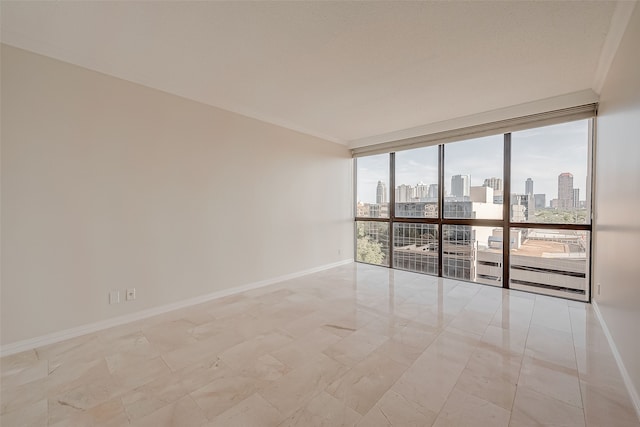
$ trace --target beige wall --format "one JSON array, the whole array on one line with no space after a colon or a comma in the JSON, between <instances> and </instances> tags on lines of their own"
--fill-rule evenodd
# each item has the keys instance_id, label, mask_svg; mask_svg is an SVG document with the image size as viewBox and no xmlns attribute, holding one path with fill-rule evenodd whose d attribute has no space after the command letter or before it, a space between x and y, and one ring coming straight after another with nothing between
<instances>
[{"instance_id":1,"label":"beige wall","mask_svg":"<svg viewBox=\"0 0 640 427\"><path fill-rule=\"evenodd\" d=\"M6 344L226 289L352 258L352 170L349 151L345 147L7 46L2 46L2 232L1 343ZM137 288L137 300L109 306L108 290L129 288Z\"/></svg>"},{"instance_id":2,"label":"beige wall","mask_svg":"<svg viewBox=\"0 0 640 427\"><path fill-rule=\"evenodd\" d=\"M636 6L626 32L607 76L601 95L597 133L596 170L596 211L594 252L594 296L636 390L640 390L640 179L640 59L638 42L640 38L640 7ZM601 287L600 295L596 295L598 283Z\"/></svg>"}]
</instances>

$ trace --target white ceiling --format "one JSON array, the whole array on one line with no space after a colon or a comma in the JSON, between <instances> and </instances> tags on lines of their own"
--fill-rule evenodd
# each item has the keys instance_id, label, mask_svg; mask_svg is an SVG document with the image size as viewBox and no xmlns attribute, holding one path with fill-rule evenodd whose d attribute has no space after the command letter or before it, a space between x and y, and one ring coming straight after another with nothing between
<instances>
[{"instance_id":1,"label":"white ceiling","mask_svg":"<svg viewBox=\"0 0 640 427\"><path fill-rule=\"evenodd\" d=\"M122 2L1 2L1 38L8 44L208 104L353 146L382 141L432 124L552 97L595 89L617 46L615 40L625 28L614 28L621 5L614 2L527 1L501 2Z\"/></svg>"}]
</instances>

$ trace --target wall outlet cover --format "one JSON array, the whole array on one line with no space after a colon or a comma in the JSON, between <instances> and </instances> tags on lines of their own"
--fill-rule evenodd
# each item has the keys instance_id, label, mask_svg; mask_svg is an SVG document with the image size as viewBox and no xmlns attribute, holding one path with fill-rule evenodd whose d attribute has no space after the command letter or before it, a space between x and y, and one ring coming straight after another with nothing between
<instances>
[{"instance_id":1,"label":"wall outlet cover","mask_svg":"<svg viewBox=\"0 0 640 427\"><path fill-rule=\"evenodd\" d=\"M120 301L119 291L115 290L109 292L109 304L118 304Z\"/></svg>"}]
</instances>

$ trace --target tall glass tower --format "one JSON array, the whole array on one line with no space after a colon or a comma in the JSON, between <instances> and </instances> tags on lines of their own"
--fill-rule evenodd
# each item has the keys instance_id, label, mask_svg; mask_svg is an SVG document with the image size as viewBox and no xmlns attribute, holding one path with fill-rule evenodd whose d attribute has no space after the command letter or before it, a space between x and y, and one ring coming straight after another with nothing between
<instances>
[{"instance_id":1,"label":"tall glass tower","mask_svg":"<svg viewBox=\"0 0 640 427\"><path fill-rule=\"evenodd\" d=\"M376 192L376 203L379 204L383 204L387 202L387 193L386 184L379 180L377 185Z\"/></svg>"}]
</instances>

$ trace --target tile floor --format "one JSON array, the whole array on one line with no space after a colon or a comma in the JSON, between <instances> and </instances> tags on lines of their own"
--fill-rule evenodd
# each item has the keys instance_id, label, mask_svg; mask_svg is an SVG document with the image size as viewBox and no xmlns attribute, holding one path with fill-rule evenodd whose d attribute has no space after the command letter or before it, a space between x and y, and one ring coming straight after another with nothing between
<instances>
[{"instance_id":1,"label":"tile floor","mask_svg":"<svg viewBox=\"0 0 640 427\"><path fill-rule=\"evenodd\" d=\"M351 264L326 271L11 356L2 359L1 426L165 426L527 426L531 425L594 426L640 426L602 330L590 305L360 264Z\"/></svg>"}]
</instances>

